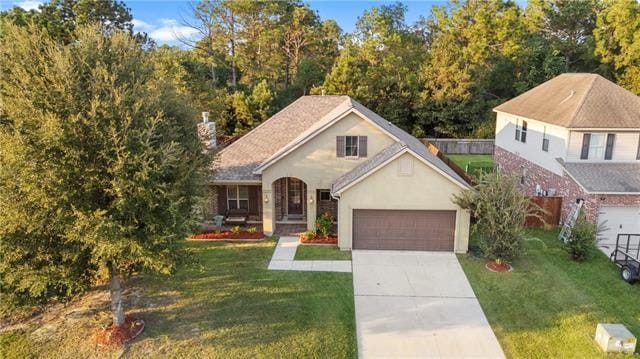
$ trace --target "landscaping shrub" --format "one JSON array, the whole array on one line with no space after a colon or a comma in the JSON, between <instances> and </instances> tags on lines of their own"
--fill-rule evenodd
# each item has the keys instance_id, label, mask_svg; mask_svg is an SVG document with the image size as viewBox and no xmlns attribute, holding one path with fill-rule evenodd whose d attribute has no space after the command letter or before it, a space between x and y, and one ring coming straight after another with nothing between
<instances>
[{"instance_id":1,"label":"landscaping shrub","mask_svg":"<svg viewBox=\"0 0 640 359\"><path fill-rule=\"evenodd\" d=\"M309 240L314 238L316 234L316 232L311 230L307 230L301 234L301 237L306 240Z\"/></svg>"},{"instance_id":2,"label":"landscaping shrub","mask_svg":"<svg viewBox=\"0 0 640 359\"><path fill-rule=\"evenodd\" d=\"M327 213L322 213L321 215L317 217L315 225L317 230L323 237L328 237L331 233L331 229L332 225L331 216Z\"/></svg>"},{"instance_id":3,"label":"landscaping shrub","mask_svg":"<svg viewBox=\"0 0 640 359\"><path fill-rule=\"evenodd\" d=\"M473 229L479 234L479 245L485 257L499 263L510 260L520 255L522 251L525 232L525 219L529 216L539 217L542 210L539 206L535 205L526 197L519 192L518 185L518 178L514 176L502 176L490 173L480 173L478 183L474 190L467 190L458 195L454 196L454 202L464 209L468 209L477 220Z\"/></svg>"},{"instance_id":4,"label":"landscaping shrub","mask_svg":"<svg viewBox=\"0 0 640 359\"><path fill-rule=\"evenodd\" d=\"M257 232L257 228L254 226L250 227L247 230L248 233L252 233L252 234Z\"/></svg>"},{"instance_id":5,"label":"landscaping shrub","mask_svg":"<svg viewBox=\"0 0 640 359\"><path fill-rule=\"evenodd\" d=\"M582 210L576 222L566 243L567 247L566 247L572 260L578 261L582 261L586 260L591 249L595 247L597 228L594 224L588 223Z\"/></svg>"},{"instance_id":6,"label":"landscaping shrub","mask_svg":"<svg viewBox=\"0 0 640 359\"><path fill-rule=\"evenodd\" d=\"M241 227L239 226L233 226L230 230L232 233L237 234L241 232Z\"/></svg>"}]
</instances>

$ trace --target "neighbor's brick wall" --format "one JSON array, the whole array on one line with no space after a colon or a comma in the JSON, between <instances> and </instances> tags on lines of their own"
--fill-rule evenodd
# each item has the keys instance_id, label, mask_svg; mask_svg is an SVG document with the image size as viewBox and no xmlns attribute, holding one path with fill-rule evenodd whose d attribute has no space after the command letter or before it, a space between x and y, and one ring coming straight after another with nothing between
<instances>
[{"instance_id":1,"label":"neighbor's brick wall","mask_svg":"<svg viewBox=\"0 0 640 359\"><path fill-rule=\"evenodd\" d=\"M494 156L494 162L500 166L502 173L506 174L515 173L520 177L522 174L522 168L526 169L525 183L520 188L525 195L531 196L535 195L536 184L539 184L543 190L556 189L557 196L563 197L563 205L561 218L564 220L568 214L573 203L579 198L585 199L583 206L588 221L593 223L597 223L599 206L627 206L640 204L640 195L606 195L594 194L590 195L585 193L580 186L567 175L561 176L554 173L506 150L496 146Z\"/></svg>"}]
</instances>

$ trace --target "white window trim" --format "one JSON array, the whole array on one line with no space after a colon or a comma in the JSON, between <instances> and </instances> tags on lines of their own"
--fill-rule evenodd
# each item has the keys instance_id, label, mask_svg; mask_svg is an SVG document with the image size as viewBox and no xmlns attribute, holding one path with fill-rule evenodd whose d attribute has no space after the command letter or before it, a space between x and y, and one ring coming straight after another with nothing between
<instances>
[{"instance_id":1,"label":"white window trim","mask_svg":"<svg viewBox=\"0 0 640 359\"><path fill-rule=\"evenodd\" d=\"M241 209L240 205L240 201L247 201L247 211L249 208L249 193L248 186L234 185L228 185L227 188L227 209L230 209L229 202L231 201L235 201L236 203L236 208L234 209ZM241 198L239 188L241 187L247 187L246 196L246 198ZM236 193L236 195L235 193L236 198L231 198L230 193L230 189L234 189Z\"/></svg>"},{"instance_id":2,"label":"white window trim","mask_svg":"<svg viewBox=\"0 0 640 359\"><path fill-rule=\"evenodd\" d=\"M360 136L349 135L345 135L344 138L345 138L344 143L344 152L345 156L343 156L347 159L355 159L359 158L359 140ZM356 139L355 148L356 146L356 155L347 155L347 138L349 138L350 137L355 137Z\"/></svg>"}]
</instances>

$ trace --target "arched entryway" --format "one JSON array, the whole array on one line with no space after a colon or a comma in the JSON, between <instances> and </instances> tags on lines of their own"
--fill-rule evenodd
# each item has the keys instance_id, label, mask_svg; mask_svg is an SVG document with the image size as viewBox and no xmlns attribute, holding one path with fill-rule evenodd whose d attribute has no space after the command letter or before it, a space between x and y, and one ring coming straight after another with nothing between
<instances>
[{"instance_id":1,"label":"arched entryway","mask_svg":"<svg viewBox=\"0 0 640 359\"><path fill-rule=\"evenodd\" d=\"M308 210L307 197L307 184L299 178L291 177L280 178L273 182L272 189L274 204L274 216L277 233L294 233L304 231L307 226L307 214Z\"/></svg>"}]
</instances>

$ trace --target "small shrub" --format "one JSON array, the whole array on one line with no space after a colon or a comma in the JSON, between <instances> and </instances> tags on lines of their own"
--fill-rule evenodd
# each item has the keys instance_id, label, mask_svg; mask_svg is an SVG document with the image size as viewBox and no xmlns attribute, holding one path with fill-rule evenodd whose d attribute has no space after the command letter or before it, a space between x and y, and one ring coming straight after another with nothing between
<instances>
[{"instance_id":1,"label":"small shrub","mask_svg":"<svg viewBox=\"0 0 640 359\"><path fill-rule=\"evenodd\" d=\"M235 234L237 234L241 232L241 227L239 226L233 226L230 231Z\"/></svg>"},{"instance_id":2,"label":"small shrub","mask_svg":"<svg viewBox=\"0 0 640 359\"><path fill-rule=\"evenodd\" d=\"M576 222L566 243L567 247L566 247L572 260L577 261L582 261L586 260L591 249L595 246L597 231L597 227L593 224L587 222L584 213L581 212Z\"/></svg>"},{"instance_id":3,"label":"small shrub","mask_svg":"<svg viewBox=\"0 0 640 359\"><path fill-rule=\"evenodd\" d=\"M257 228L254 226L250 227L247 230L247 232L252 234L257 232Z\"/></svg>"},{"instance_id":4,"label":"small shrub","mask_svg":"<svg viewBox=\"0 0 640 359\"><path fill-rule=\"evenodd\" d=\"M318 232L324 237L328 237L331 233L332 222L331 217L328 213L322 213L321 215L317 217L315 225Z\"/></svg>"},{"instance_id":5,"label":"small shrub","mask_svg":"<svg viewBox=\"0 0 640 359\"><path fill-rule=\"evenodd\" d=\"M314 238L316 234L316 232L311 230L307 230L301 234L302 238L306 240L309 240Z\"/></svg>"}]
</instances>

